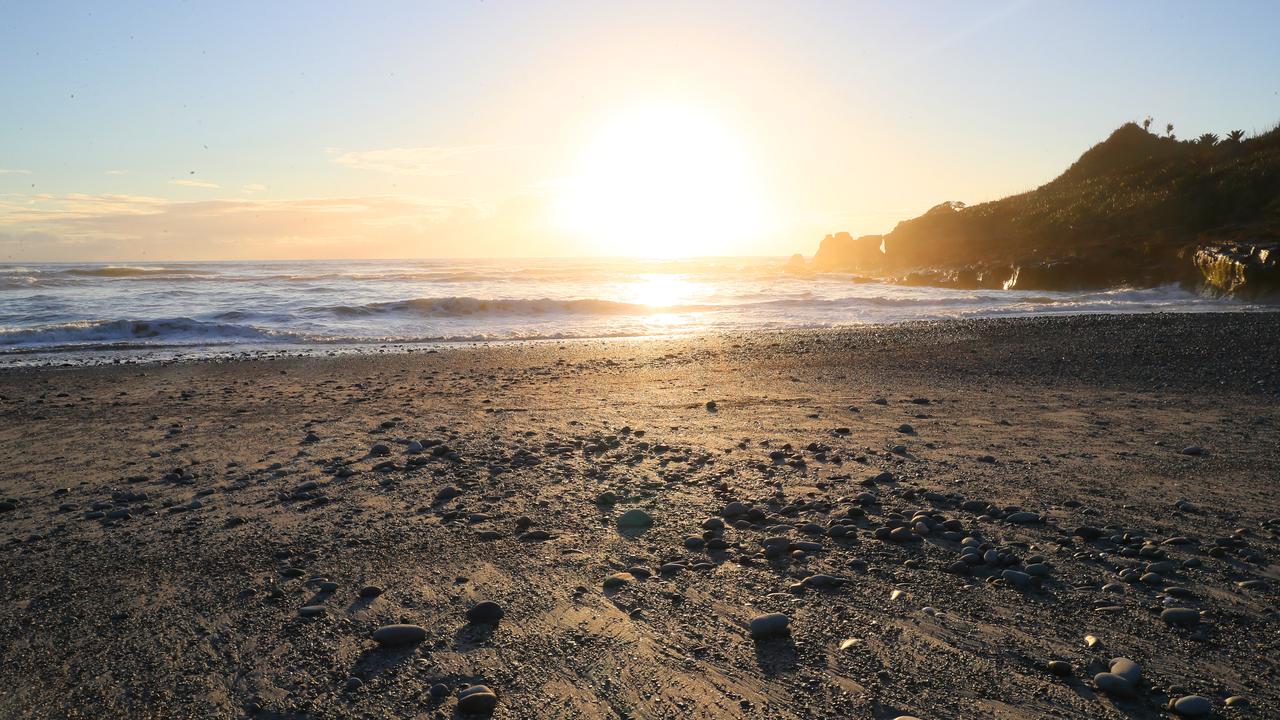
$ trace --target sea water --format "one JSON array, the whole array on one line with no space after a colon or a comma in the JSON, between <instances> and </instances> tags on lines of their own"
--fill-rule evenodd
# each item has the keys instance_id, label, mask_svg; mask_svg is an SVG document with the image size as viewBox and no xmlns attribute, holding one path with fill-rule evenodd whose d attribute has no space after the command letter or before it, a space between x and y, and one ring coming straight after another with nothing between
<instances>
[{"instance_id":1,"label":"sea water","mask_svg":"<svg viewBox=\"0 0 1280 720\"><path fill-rule=\"evenodd\" d=\"M968 290L863 283L846 273L804 274L788 273L785 258L718 258L687 260L626 260L622 259L321 261L0 265L0 364L75 362L289 350L367 350L386 346L486 341L634 337L840 326L932 319L1086 313L1179 312L1247 309L1245 303L1205 297L1174 286L1079 292Z\"/></svg>"}]
</instances>

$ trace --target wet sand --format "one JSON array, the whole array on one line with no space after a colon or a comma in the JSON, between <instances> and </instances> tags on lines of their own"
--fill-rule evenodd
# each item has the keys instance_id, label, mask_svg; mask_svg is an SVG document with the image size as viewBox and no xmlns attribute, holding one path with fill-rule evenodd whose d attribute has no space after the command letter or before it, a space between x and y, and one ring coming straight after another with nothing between
<instances>
[{"instance_id":1,"label":"wet sand","mask_svg":"<svg viewBox=\"0 0 1280 720\"><path fill-rule=\"evenodd\" d=\"M1217 717L1280 717L1280 538L1280 314L1215 314L988 320L701 338L529 343L363 356L0 371L0 718L454 717L461 689L481 683L493 693L498 718L1165 718L1170 700L1201 695ZM371 639L379 627L401 623L422 627L421 641L386 647ZM1117 687L1095 677L1122 656L1142 666ZM751 620L775 612L787 616L786 631L753 639ZM483 599L502 607L499 623L470 623L466 612ZM624 512L645 512L652 525L618 527Z\"/></svg>"}]
</instances>

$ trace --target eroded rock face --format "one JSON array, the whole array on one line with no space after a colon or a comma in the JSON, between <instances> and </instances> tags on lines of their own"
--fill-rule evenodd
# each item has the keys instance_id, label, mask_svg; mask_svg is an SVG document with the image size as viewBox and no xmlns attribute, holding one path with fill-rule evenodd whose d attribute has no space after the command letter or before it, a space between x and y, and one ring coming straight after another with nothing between
<instances>
[{"instance_id":1,"label":"eroded rock face","mask_svg":"<svg viewBox=\"0 0 1280 720\"><path fill-rule=\"evenodd\" d=\"M1205 286L1214 292L1247 298L1280 297L1280 242L1264 244L1232 244L1201 246L1196 251L1193 258L1196 268L1201 272Z\"/></svg>"}]
</instances>

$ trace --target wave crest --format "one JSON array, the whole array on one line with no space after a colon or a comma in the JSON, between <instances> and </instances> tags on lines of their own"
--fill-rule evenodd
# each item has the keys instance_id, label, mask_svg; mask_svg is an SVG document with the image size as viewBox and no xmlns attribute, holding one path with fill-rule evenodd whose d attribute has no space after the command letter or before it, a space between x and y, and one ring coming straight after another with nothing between
<instances>
[{"instance_id":1,"label":"wave crest","mask_svg":"<svg viewBox=\"0 0 1280 720\"><path fill-rule=\"evenodd\" d=\"M511 316L532 315L647 315L659 313L685 313L714 309L711 305L685 305L661 307L599 299L558 300L554 299L482 299L471 297L435 297L371 303L357 306L345 305L309 307L302 311L314 314L329 314L340 317L355 317L390 314L410 314L428 317L460 317L480 315L507 315Z\"/></svg>"}]
</instances>

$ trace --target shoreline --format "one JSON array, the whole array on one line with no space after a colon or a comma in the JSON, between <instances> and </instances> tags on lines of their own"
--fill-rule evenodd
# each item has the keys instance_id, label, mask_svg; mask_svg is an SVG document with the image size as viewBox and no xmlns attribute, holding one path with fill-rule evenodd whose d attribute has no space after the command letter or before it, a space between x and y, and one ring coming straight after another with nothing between
<instances>
[{"instance_id":1,"label":"shoreline","mask_svg":"<svg viewBox=\"0 0 1280 720\"><path fill-rule=\"evenodd\" d=\"M186 718L453 717L460 689L476 682L494 689L497 718L795 718L828 717L1163 718L1168 701L1191 694L1207 697L1222 717L1270 717L1279 712L1275 597L1280 584L1280 506L1274 484L1280 457L1280 313L1213 313L982 319L686 338L490 344L428 352L0 370L0 393L0 716ZM1129 697L1107 696L1091 680L1117 656L1140 663L1143 677ZM384 648L372 639L379 626L404 623L423 627L422 643ZM751 620L775 612L791 618L787 634L755 640ZM469 622L466 612L481 601L498 602L505 616L497 623ZM992 561L963 562L964 537L990 545ZM1194 626L1163 621L1168 606L1199 610ZM647 512L651 527L619 528L627 510ZM1071 675L1054 675L1048 662L1067 662ZM1242 695L1250 708L1224 705Z\"/></svg>"},{"instance_id":2,"label":"shoreline","mask_svg":"<svg viewBox=\"0 0 1280 720\"><path fill-rule=\"evenodd\" d=\"M1280 308L1263 305L1241 308L1115 313L1102 312L1025 314L963 318L912 319L844 324L835 326L801 326L781 328L755 328L736 330L698 330L681 333L604 335L594 336L508 338L448 338L418 341L379 340L366 342L336 341L332 343L282 343L278 346L226 344L226 350L213 350L217 345L182 344L154 345L143 344L91 347L68 346L0 351L0 372L21 368L90 367L181 363L230 362L421 353L462 348L468 349L561 343L592 343L666 341L721 341L758 336L814 335L818 336L858 332L879 327L910 329L968 323L1035 321L1070 322L1078 318L1103 318L1205 316L1244 316L1280 314ZM31 362L9 361L13 358L32 358ZM55 360L84 355L72 360Z\"/></svg>"}]
</instances>

